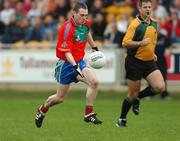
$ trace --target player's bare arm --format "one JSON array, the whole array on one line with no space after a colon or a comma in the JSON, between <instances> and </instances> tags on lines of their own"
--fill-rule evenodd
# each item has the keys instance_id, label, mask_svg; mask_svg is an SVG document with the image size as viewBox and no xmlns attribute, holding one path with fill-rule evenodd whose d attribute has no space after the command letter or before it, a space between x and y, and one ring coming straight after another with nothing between
<instances>
[{"instance_id":1,"label":"player's bare arm","mask_svg":"<svg viewBox=\"0 0 180 141\"><path fill-rule=\"evenodd\" d=\"M67 59L67 61L71 63L72 64L74 68L78 73L81 77L85 77L84 76L81 71L78 65L75 61L71 53L70 52L66 52L65 55Z\"/></svg>"},{"instance_id":2,"label":"player's bare arm","mask_svg":"<svg viewBox=\"0 0 180 141\"><path fill-rule=\"evenodd\" d=\"M68 62L70 62L73 66L77 64L76 63L71 53L70 52L66 52L65 55L66 57Z\"/></svg>"},{"instance_id":3,"label":"player's bare arm","mask_svg":"<svg viewBox=\"0 0 180 141\"><path fill-rule=\"evenodd\" d=\"M154 55L154 61L157 61L158 59L158 57L155 53Z\"/></svg>"},{"instance_id":4,"label":"player's bare arm","mask_svg":"<svg viewBox=\"0 0 180 141\"><path fill-rule=\"evenodd\" d=\"M92 48L92 49L98 50L97 47L96 43L94 41L92 36L90 32L88 34L88 39L87 37L88 41L88 42ZM97 49L95 49L95 48L96 48Z\"/></svg>"}]
</instances>

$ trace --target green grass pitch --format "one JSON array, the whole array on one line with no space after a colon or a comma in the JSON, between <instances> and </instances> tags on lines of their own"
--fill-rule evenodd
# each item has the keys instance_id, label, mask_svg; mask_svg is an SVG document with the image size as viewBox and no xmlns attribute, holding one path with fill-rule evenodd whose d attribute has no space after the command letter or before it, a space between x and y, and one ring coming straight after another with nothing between
<instances>
[{"instance_id":1,"label":"green grass pitch","mask_svg":"<svg viewBox=\"0 0 180 141\"><path fill-rule=\"evenodd\" d=\"M128 127L124 128L119 128L115 126L115 124L119 115L122 99L125 95L125 92L120 92L106 91L108 92L101 91L98 96L95 105L95 112L97 112L99 118L103 120L103 125L96 125L88 124L83 122L83 115L85 103L85 91L76 91L70 92L63 104L51 108L45 118L42 128L39 129L35 127L34 120L37 107L46 100L47 96L54 92L30 92L24 91L4 90L0 90L0 141L180 141L180 93L172 94L173 100L169 101L162 101L157 97L149 101L145 100L141 100L141 111L139 116L135 116L131 110L128 115Z\"/></svg>"}]
</instances>

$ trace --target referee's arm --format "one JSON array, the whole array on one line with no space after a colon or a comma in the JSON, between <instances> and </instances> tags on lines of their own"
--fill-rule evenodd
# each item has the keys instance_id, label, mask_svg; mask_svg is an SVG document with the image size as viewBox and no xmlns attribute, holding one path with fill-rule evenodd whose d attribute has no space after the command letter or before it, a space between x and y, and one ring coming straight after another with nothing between
<instances>
[{"instance_id":1,"label":"referee's arm","mask_svg":"<svg viewBox=\"0 0 180 141\"><path fill-rule=\"evenodd\" d=\"M127 31L123 39L122 46L122 47L127 48L136 48L140 47L141 43L140 45L140 41L133 41L133 39L135 32L136 27L133 23L133 21L129 26Z\"/></svg>"}]
</instances>

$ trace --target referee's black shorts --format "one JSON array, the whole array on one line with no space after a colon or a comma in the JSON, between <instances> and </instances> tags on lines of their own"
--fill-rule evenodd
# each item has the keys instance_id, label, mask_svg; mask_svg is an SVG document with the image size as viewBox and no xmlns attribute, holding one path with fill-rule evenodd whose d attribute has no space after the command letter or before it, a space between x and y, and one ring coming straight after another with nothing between
<instances>
[{"instance_id":1,"label":"referee's black shorts","mask_svg":"<svg viewBox=\"0 0 180 141\"><path fill-rule=\"evenodd\" d=\"M158 67L155 61L154 60L150 61L144 61L137 59L136 58L127 56L125 61L126 77L127 79L134 80L141 80L142 78L146 78L149 74L155 70L159 69L158 68Z\"/></svg>"}]
</instances>

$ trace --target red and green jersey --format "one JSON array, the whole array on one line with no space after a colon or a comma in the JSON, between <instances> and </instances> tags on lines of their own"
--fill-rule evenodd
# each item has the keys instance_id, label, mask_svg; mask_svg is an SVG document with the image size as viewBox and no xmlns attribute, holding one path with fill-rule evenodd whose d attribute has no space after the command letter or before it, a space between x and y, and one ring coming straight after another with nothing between
<instances>
[{"instance_id":1,"label":"red and green jersey","mask_svg":"<svg viewBox=\"0 0 180 141\"><path fill-rule=\"evenodd\" d=\"M56 56L61 59L66 61L67 60L65 56L65 52L70 52L74 58L74 59L76 62L82 59L84 59L83 58L85 54L85 48L87 43L87 39L90 28L90 22L86 20L84 24L80 26L76 24L73 18L70 19L70 20L64 23L61 27L58 32L58 40L56 48Z\"/></svg>"}]
</instances>

